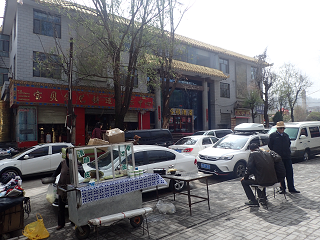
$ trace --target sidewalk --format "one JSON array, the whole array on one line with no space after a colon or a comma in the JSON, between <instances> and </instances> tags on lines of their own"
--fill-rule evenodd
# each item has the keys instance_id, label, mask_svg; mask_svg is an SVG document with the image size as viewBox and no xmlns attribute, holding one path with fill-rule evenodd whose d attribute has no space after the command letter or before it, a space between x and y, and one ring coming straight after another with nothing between
<instances>
[{"instance_id":1,"label":"sidewalk","mask_svg":"<svg viewBox=\"0 0 320 240\"><path fill-rule=\"evenodd\" d=\"M176 195L176 202L173 201L173 194L160 199L166 202L172 202L176 208L176 213L171 215L160 214L156 209L156 200L142 204L154 208L154 212L147 216L150 235L150 239L230 239L316 239L320 238L320 183L319 178L320 158L316 158L305 162L293 164L294 172L295 185L300 194L286 194L287 200L285 200L284 196L276 193L276 197L273 199L273 190L268 188L267 192L269 201L267 209L260 207L251 208L244 205L247 200L241 185L238 179L228 181L215 184L209 186L210 200L211 211L209 210L207 202L204 202L192 205L192 216L189 215L189 210L187 196L181 195ZM147 232L142 236L142 228L133 229L128 220L122 220L116 224L108 227L102 226L98 228L98 239L148 239ZM57 231L53 228L48 229L50 236L48 239L60 239L67 240L76 239L74 227L67 225L64 229ZM193 184L192 191L197 194L206 194L206 186L204 182L202 183ZM97 236L93 229L88 239L97 239ZM26 239L24 236L11 239Z\"/></svg>"}]
</instances>

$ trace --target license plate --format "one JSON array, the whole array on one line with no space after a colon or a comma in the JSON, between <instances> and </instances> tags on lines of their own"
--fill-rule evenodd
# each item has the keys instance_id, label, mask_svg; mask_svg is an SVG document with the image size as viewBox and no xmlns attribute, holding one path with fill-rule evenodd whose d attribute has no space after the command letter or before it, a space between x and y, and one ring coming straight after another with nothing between
<instances>
[{"instance_id":1,"label":"license plate","mask_svg":"<svg viewBox=\"0 0 320 240\"><path fill-rule=\"evenodd\" d=\"M210 165L208 164L201 163L201 168L208 169L210 170Z\"/></svg>"},{"instance_id":2,"label":"license plate","mask_svg":"<svg viewBox=\"0 0 320 240\"><path fill-rule=\"evenodd\" d=\"M183 151L180 149L175 149L177 152L181 153Z\"/></svg>"}]
</instances>

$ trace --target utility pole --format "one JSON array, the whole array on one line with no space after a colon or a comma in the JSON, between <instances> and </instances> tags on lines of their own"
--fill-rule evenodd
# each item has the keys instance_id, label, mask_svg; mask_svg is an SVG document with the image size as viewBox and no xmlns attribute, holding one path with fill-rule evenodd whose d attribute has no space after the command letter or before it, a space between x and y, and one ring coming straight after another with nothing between
<instances>
[{"instance_id":1,"label":"utility pole","mask_svg":"<svg viewBox=\"0 0 320 240\"><path fill-rule=\"evenodd\" d=\"M73 60L73 38L70 38L70 50L68 76L68 93L67 112L67 142L71 143L72 137L72 129L74 113L73 114L72 97L72 78Z\"/></svg>"}]
</instances>

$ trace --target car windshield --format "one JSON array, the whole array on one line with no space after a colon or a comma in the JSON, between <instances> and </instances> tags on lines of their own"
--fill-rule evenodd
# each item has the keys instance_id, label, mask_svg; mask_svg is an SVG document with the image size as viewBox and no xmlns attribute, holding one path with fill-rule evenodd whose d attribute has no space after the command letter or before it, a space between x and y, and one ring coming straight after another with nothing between
<instances>
[{"instance_id":1,"label":"car windshield","mask_svg":"<svg viewBox=\"0 0 320 240\"><path fill-rule=\"evenodd\" d=\"M290 140L295 140L297 138L298 134L299 128L293 127L286 127L284 131L286 133L289 135ZM270 134L276 131L277 130L276 127L272 127L268 133L269 134Z\"/></svg>"},{"instance_id":2,"label":"car windshield","mask_svg":"<svg viewBox=\"0 0 320 240\"><path fill-rule=\"evenodd\" d=\"M199 132L196 132L192 135L204 135L205 131L197 131Z\"/></svg>"},{"instance_id":3,"label":"car windshield","mask_svg":"<svg viewBox=\"0 0 320 240\"><path fill-rule=\"evenodd\" d=\"M222 148L238 150L243 148L248 140L250 136L231 135L230 135L227 135L227 136L219 140L214 146L216 148Z\"/></svg>"},{"instance_id":4,"label":"car windshield","mask_svg":"<svg viewBox=\"0 0 320 240\"><path fill-rule=\"evenodd\" d=\"M107 152L98 157L98 169L101 170L105 170L111 168L111 156L110 151ZM117 150L113 150L113 159L116 160L114 159L118 158L119 154ZM88 166L95 169L95 160L91 161L93 162L88 163Z\"/></svg>"},{"instance_id":5,"label":"car windshield","mask_svg":"<svg viewBox=\"0 0 320 240\"><path fill-rule=\"evenodd\" d=\"M24 154L26 154L24 153L30 150L35 148L35 146L34 146L32 147L31 147L21 152L19 152L19 153L15 155L10 157L10 158L14 158L22 156Z\"/></svg>"},{"instance_id":6,"label":"car windshield","mask_svg":"<svg viewBox=\"0 0 320 240\"><path fill-rule=\"evenodd\" d=\"M183 138L179 140L174 144L176 145L195 145L197 143L198 139L197 138L185 137L187 138Z\"/></svg>"}]
</instances>

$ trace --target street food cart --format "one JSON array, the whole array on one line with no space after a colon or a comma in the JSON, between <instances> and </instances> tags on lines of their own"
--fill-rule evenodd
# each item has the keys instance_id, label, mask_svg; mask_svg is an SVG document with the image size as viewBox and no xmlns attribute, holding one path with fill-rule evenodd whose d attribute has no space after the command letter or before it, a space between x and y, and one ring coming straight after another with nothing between
<instances>
[{"instance_id":1,"label":"street food cart","mask_svg":"<svg viewBox=\"0 0 320 240\"><path fill-rule=\"evenodd\" d=\"M77 147L69 148L70 170L71 184L67 187L69 218L76 226L76 234L77 238L82 239L86 238L90 233L90 225L95 226L105 224L109 225L120 219L129 218L132 226L136 227L141 225L143 221L143 215L153 210L150 208L142 208L142 189L147 187L156 186L162 184L168 184L160 175L144 173L135 168L133 144L128 142L106 145ZM78 162L80 161L85 171L85 176L83 179L78 172Z\"/></svg>"}]
</instances>

